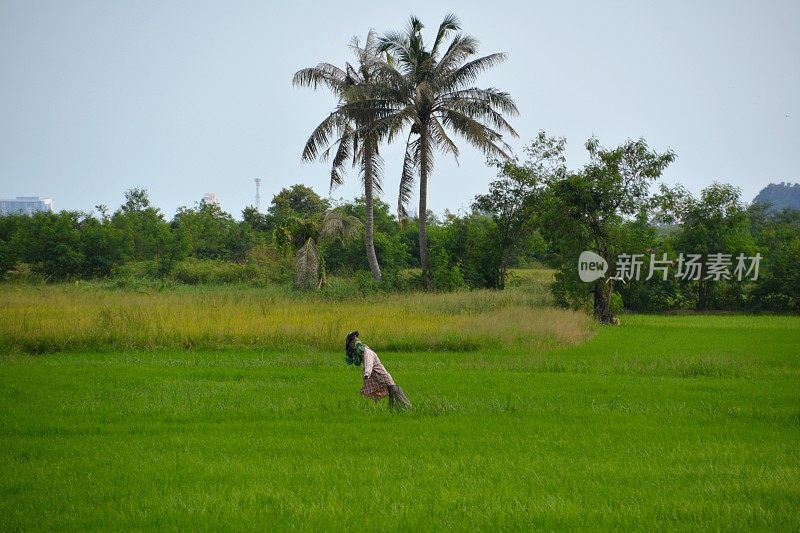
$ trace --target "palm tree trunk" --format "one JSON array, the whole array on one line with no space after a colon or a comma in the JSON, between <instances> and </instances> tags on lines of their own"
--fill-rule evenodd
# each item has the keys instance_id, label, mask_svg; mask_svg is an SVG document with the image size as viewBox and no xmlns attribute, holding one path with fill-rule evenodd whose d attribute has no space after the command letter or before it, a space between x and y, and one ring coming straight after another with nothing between
<instances>
[{"instance_id":1,"label":"palm tree trunk","mask_svg":"<svg viewBox=\"0 0 800 533\"><path fill-rule=\"evenodd\" d=\"M427 191L429 147L427 132L427 128L423 128L420 138L420 174L419 197L418 222L420 263L422 274L423 287L427 290L431 288L430 268L429 261L428 246L426 226L427 220Z\"/></svg>"},{"instance_id":2,"label":"palm tree trunk","mask_svg":"<svg viewBox=\"0 0 800 533\"><path fill-rule=\"evenodd\" d=\"M365 240L366 252L372 276L375 281L381 281L381 273L374 247L374 221L373 198L373 174L374 170L372 152L365 145L364 150L364 176L365 198Z\"/></svg>"}]
</instances>

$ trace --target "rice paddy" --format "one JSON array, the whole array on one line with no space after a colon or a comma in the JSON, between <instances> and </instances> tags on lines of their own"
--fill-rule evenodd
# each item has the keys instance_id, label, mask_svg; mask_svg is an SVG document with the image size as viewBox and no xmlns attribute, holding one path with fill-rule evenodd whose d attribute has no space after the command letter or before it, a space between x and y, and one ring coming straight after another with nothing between
<instances>
[{"instance_id":1,"label":"rice paddy","mask_svg":"<svg viewBox=\"0 0 800 533\"><path fill-rule=\"evenodd\" d=\"M716 529L798 530L800 515L800 318L792 316L622 316L622 326L597 328L582 315L551 308L545 293L525 285L500 293L396 295L328 301L314 296L289 301L287 294L243 288L180 289L143 294L91 286L1 287L0 393L0 530L153 529L169 531L340 530ZM341 332L356 326L415 404L411 412L397 413L359 397L360 371L343 363Z\"/></svg>"}]
</instances>

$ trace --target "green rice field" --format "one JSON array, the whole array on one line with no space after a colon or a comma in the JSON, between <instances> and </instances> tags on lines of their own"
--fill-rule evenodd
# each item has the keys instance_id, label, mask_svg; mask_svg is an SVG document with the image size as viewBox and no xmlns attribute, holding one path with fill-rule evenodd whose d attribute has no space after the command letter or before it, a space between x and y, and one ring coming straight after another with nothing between
<instances>
[{"instance_id":1,"label":"green rice field","mask_svg":"<svg viewBox=\"0 0 800 533\"><path fill-rule=\"evenodd\" d=\"M200 289L145 293L59 285L0 288L0 531L81 529L185 531L326 530L484 530L579 529L800 530L800 318L793 316L686 315L678 316L623 315L620 327L598 327L580 313L551 308L544 293L527 284L501 293L409 294L347 300L292 296L253 289ZM397 412L359 397L360 370L344 365L343 334L357 327L414 404L413 411Z\"/></svg>"}]
</instances>

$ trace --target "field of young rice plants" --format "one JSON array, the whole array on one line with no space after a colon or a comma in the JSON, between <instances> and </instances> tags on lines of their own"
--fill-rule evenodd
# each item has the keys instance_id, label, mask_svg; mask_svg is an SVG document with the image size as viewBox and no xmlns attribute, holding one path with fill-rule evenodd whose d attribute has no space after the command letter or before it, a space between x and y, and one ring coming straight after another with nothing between
<instances>
[{"instance_id":1,"label":"field of young rice plants","mask_svg":"<svg viewBox=\"0 0 800 533\"><path fill-rule=\"evenodd\" d=\"M335 530L706 529L798 530L800 515L800 318L787 316L623 316L620 327L597 327L584 315L550 307L546 292L524 285L499 293L411 294L335 299L250 288L181 288L140 293L95 286L60 285L0 288L0 530L151 529L171 531ZM344 365L343 335L356 327L415 405L410 412L396 412L359 397L360 369Z\"/></svg>"}]
</instances>

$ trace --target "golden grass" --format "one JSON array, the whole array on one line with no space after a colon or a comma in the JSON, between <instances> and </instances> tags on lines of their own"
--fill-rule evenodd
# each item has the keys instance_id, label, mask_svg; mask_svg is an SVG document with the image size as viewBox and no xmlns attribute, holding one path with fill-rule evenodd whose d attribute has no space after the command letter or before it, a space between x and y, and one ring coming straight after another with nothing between
<instances>
[{"instance_id":1,"label":"golden grass","mask_svg":"<svg viewBox=\"0 0 800 533\"><path fill-rule=\"evenodd\" d=\"M448 350L461 351L517 345L530 346L579 343L588 338L593 332L592 321L585 314L549 307L547 294L538 287L516 288L501 292L479 291L444 294L410 293L331 301L319 296L299 295L254 288L226 287L146 293L112 290L87 284L34 287L0 286L0 349L35 353L82 349L88 350L183 347L188 348L261 347L279 350L300 347L338 351L347 332L357 328L373 348L387 350Z\"/></svg>"}]
</instances>

